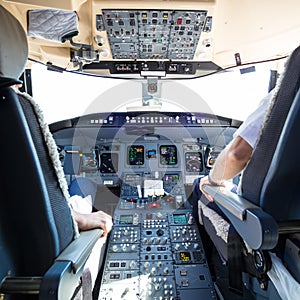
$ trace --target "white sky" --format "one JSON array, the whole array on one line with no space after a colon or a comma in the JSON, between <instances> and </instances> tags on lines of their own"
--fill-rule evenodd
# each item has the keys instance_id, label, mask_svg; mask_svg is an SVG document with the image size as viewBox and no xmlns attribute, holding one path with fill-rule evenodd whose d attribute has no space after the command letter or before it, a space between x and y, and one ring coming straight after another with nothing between
<instances>
[{"instance_id":1,"label":"white sky","mask_svg":"<svg viewBox=\"0 0 300 300\"><path fill-rule=\"evenodd\" d=\"M126 111L128 106L142 105L142 86L140 82L136 83L132 81L99 78L68 73L60 73L48 71L42 66L38 64L32 66L33 90L33 97L40 105L43 111L47 122L49 123L83 115L87 113L97 112ZM256 107L258 103L267 93L270 71L268 65L258 65L255 72L241 75L239 70L223 73L194 80L168 81L163 84L162 89L163 111L179 111L210 112L221 116L244 120Z\"/></svg>"}]
</instances>

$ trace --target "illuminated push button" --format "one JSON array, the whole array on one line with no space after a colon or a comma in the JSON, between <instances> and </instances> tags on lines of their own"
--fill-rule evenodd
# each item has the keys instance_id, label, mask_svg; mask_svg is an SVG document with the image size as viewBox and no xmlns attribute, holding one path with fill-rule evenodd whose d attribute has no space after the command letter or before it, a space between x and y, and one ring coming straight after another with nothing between
<instances>
[{"instance_id":1,"label":"illuminated push button","mask_svg":"<svg viewBox=\"0 0 300 300\"><path fill-rule=\"evenodd\" d=\"M189 285L189 284L188 280L182 280L181 283L183 287L188 287Z\"/></svg>"},{"instance_id":2,"label":"illuminated push button","mask_svg":"<svg viewBox=\"0 0 300 300\"><path fill-rule=\"evenodd\" d=\"M183 270L180 270L180 275L183 276L187 276L187 271L185 269L181 269Z\"/></svg>"}]
</instances>

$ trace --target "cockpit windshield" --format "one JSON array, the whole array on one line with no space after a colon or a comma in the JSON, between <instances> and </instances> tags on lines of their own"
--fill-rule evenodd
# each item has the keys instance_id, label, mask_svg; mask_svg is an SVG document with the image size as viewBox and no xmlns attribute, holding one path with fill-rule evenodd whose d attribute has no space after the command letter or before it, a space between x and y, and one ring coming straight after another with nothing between
<instances>
[{"instance_id":1,"label":"cockpit windshield","mask_svg":"<svg viewBox=\"0 0 300 300\"><path fill-rule=\"evenodd\" d=\"M103 78L86 74L78 74L74 72L66 72L60 73L49 71L44 67L38 64L33 65L32 69L33 91L36 100L45 110L45 117L49 123L86 114L106 111L119 112L146 110L207 112L236 119L243 121L246 116L256 107L258 103L268 92L268 86L270 75L271 63L263 63L254 66L249 72L243 72L243 69L235 68L212 75L193 79L179 80L164 79L159 82L161 93L161 102L157 104L143 105L143 85L148 81L142 77L136 80Z\"/></svg>"}]
</instances>

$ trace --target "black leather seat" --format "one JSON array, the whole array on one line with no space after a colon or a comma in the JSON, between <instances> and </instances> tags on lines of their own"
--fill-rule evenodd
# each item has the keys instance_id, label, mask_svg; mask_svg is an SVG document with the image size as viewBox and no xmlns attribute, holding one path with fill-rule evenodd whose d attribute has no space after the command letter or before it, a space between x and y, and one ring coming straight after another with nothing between
<instances>
[{"instance_id":1,"label":"black leather seat","mask_svg":"<svg viewBox=\"0 0 300 300\"><path fill-rule=\"evenodd\" d=\"M288 62L267 121L264 126L261 136L251 159L244 172L242 179L242 195L239 196L221 188L206 186L205 190L212 195L221 212L229 223L229 227L234 229L246 244L254 260L254 273L258 278L261 287L267 288L267 283L262 281L268 281L267 272L271 265L263 259L267 259L269 250L276 253L281 259L285 260L287 256L292 257L286 245L292 241L294 249L299 249L299 236L295 235L300 232L300 203L299 199L300 187L300 179L299 175L300 169L300 142L299 138L300 126L300 46L291 55ZM231 274L239 271L234 267L230 269L230 256L235 256L235 266L242 265L243 255L231 253L234 251L244 251L242 246L239 250L228 249L229 233L227 243L216 235L216 229L210 219L202 215L205 227L221 255L227 261ZM299 280L300 274L299 261L294 262L291 258L286 263L293 276ZM242 271L247 271L247 265L238 269ZM266 296L258 299L268 299L267 293L260 292Z\"/></svg>"},{"instance_id":2,"label":"black leather seat","mask_svg":"<svg viewBox=\"0 0 300 300\"><path fill-rule=\"evenodd\" d=\"M0 5L0 70L2 74L0 78L0 140L1 171L0 232L0 294L4 294L6 299L70 299L78 286L85 264L93 247L103 232L99 229L79 233L67 202L66 195L58 179L58 173L49 154L49 147L45 141L45 135L40 125L37 113L28 97L16 94L11 86L20 83L17 79L22 71L27 59L27 42L25 33L15 18Z\"/></svg>"}]
</instances>

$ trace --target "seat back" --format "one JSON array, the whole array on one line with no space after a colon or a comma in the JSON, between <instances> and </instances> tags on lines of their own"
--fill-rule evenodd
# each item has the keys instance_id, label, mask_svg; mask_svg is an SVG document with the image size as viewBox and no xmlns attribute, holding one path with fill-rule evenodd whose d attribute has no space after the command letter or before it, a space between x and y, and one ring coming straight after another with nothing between
<instances>
[{"instance_id":1,"label":"seat back","mask_svg":"<svg viewBox=\"0 0 300 300\"><path fill-rule=\"evenodd\" d=\"M74 238L74 230L71 212L59 183L56 170L53 165L43 133L39 123L37 113L29 100L18 94L10 87L20 81L9 77L19 76L22 70L16 70L14 62L24 58L16 65L24 67L27 58L23 50L28 48L25 34L18 21L0 5L0 31L6 28L8 32L0 35L0 71L2 75L0 79L0 131L1 145L0 149L1 165L1 174L0 187L1 191L0 210L0 281L5 275L20 276L43 276L55 259ZM15 50L22 43L26 44L18 48L22 52L16 57L14 51L9 52L11 46ZM3 63L3 60L11 60L8 62Z\"/></svg>"},{"instance_id":2,"label":"seat back","mask_svg":"<svg viewBox=\"0 0 300 300\"><path fill-rule=\"evenodd\" d=\"M279 89L276 94L273 105L263 129L260 138L249 163L243 174L242 187L242 196L246 199L261 207L265 211L272 215L277 220L288 220L300 218L300 201L296 200L297 190L299 183L298 176L300 168L298 163L299 143L299 139L295 135L295 131L299 126L300 118L297 119L298 110L297 105L299 100L296 96L300 85L300 46L291 55L287 64Z\"/></svg>"},{"instance_id":3,"label":"seat back","mask_svg":"<svg viewBox=\"0 0 300 300\"><path fill-rule=\"evenodd\" d=\"M2 172L1 185L2 197L0 212L0 218L2 235L5 242L5 248L14 256L16 271L27 275L42 275L52 263L54 258L70 243L73 237L73 231L71 215L67 202L58 184L57 177L47 151L46 145L39 125L31 104L25 99L16 95L10 87L0 89L1 98L0 109L0 136L6 146L0 148L0 154L3 159L1 165Z\"/></svg>"}]
</instances>

